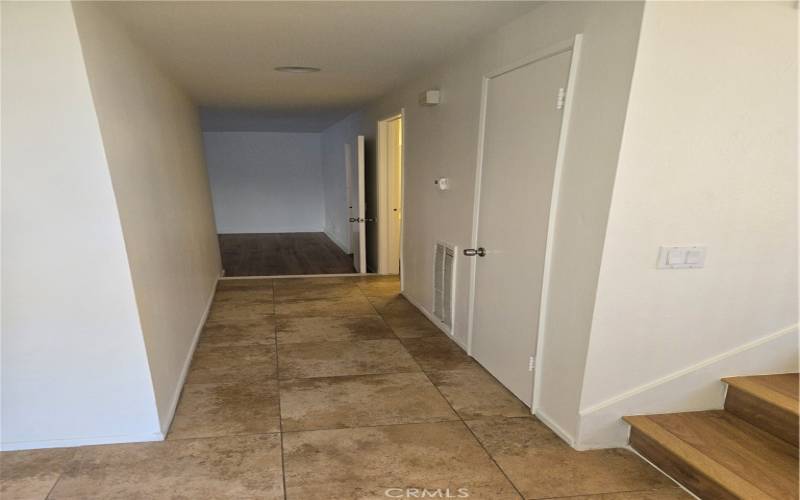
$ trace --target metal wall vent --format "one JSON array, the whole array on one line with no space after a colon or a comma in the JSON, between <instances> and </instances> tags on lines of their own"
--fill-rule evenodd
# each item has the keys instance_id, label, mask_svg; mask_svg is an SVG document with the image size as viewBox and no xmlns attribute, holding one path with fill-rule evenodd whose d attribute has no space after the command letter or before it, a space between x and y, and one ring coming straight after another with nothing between
<instances>
[{"instance_id":1,"label":"metal wall vent","mask_svg":"<svg viewBox=\"0 0 800 500\"><path fill-rule=\"evenodd\" d=\"M434 281L433 285L434 289L434 305L433 310L434 316L450 329L452 328L453 318L453 307L455 279L456 247L442 242L438 242L435 247L434 266Z\"/></svg>"}]
</instances>

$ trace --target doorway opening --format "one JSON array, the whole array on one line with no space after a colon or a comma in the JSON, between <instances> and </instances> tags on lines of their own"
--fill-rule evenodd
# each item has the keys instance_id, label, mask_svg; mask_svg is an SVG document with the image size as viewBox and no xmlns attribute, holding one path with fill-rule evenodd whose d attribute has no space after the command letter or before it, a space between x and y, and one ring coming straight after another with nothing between
<instances>
[{"instance_id":1,"label":"doorway opening","mask_svg":"<svg viewBox=\"0 0 800 500\"><path fill-rule=\"evenodd\" d=\"M402 246L403 224L404 127L404 113L402 109L398 114L379 120L377 126L376 176L377 210L377 270L379 274L402 275Z\"/></svg>"}]
</instances>

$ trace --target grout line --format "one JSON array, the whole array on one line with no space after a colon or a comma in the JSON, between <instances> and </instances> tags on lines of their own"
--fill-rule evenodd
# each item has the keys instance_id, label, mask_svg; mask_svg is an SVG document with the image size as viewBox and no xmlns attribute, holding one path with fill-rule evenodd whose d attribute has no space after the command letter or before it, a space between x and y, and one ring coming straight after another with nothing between
<instances>
[{"instance_id":1,"label":"grout line","mask_svg":"<svg viewBox=\"0 0 800 500\"><path fill-rule=\"evenodd\" d=\"M493 456L475 434L458 411L453 406L437 385L431 380L429 375L412 355L412 357L428 381L436 390L451 409L463 426L469 433L481 448L486 455L497 468L516 492L521 500L525 500L525 497L504 470L497 462ZM471 359L473 357L468 355Z\"/></svg>"},{"instance_id":2,"label":"grout line","mask_svg":"<svg viewBox=\"0 0 800 500\"><path fill-rule=\"evenodd\" d=\"M331 431L341 431L362 429L379 428L399 426L418 425L461 422L460 418L456 414L456 418L450 419L423 421L418 421L402 422L382 424L362 425L343 427L320 428L314 429L302 429L283 431L284 434L320 432Z\"/></svg>"},{"instance_id":3,"label":"grout line","mask_svg":"<svg viewBox=\"0 0 800 500\"><path fill-rule=\"evenodd\" d=\"M284 448L284 432L283 430L281 402L279 352L277 325L277 321L273 321L275 352L276 386L278 406L278 413L279 431L281 455L282 479L283 499L287 500L286 473L286 464ZM273 309L273 318L276 312L275 289L275 281L272 282L273 294L273 299L272 303Z\"/></svg>"},{"instance_id":4,"label":"grout line","mask_svg":"<svg viewBox=\"0 0 800 500\"><path fill-rule=\"evenodd\" d=\"M665 488L642 489L628 490L622 490L601 492L563 496L547 497L539 497L534 500L558 500L576 498L585 498L588 494L589 496L600 495L613 495L631 493L658 492L656 491L670 491L676 489L684 489L679 487L667 487ZM692 495L693 497L697 498L696 496Z\"/></svg>"},{"instance_id":5,"label":"grout line","mask_svg":"<svg viewBox=\"0 0 800 500\"><path fill-rule=\"evenodd\" d=\"M57 485L60 481L64 473L63 471L62 471L54 482L52 486L44 498L47 500L51 498L51 496Z\"/></svg>"}]
</instances>

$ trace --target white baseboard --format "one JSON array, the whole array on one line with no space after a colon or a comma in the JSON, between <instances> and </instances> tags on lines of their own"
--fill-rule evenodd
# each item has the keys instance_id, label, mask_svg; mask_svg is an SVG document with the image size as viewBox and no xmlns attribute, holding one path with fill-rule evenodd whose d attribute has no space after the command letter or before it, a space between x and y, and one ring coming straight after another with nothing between
<instances>
[{"instance_id":1,"label":"white baseboard","mask_svg":"<svg viewBox=\"0 0 800 500\"><path fill-rule=\"evenodd\" d=\"M358 273L339 273L337 274L317 274L295 275L271 275L249 276L239 276L221 277L218 281L246 280L261 279L281 279L304 278L317 278L340 277L354 277L369 276L369 275Z\"/></svg>"},{"instance_id":2,"label":"white baseboard","mask_svg":"<svg viewBox=\"0 0 800 500\"><path fill-rule=\"evenodd\" d=\"M0 451L8 451L38 449L71 447L95 445L114 444L137 442L144 442L161 441L165 438L161 432L155 433L127 435L103 436L53 440L35 441L13 442L0 443Z\"/></svg>"},{"instance_id":3,"label":"white baseboard","mask_svg":"<svg viewBox=\"0 0 800 500\"><path fill-rule=\"evenodd\" d=\"M208 297L205 309L194 334L191 345L184 362L178 382L173 394L168 412L162 420L160 415L160 421L162 437L163 440L166 436L174 416L195 350L210 310L215 294L217 283L222 277L222 273L219 277L215 280Z\"/></svg>"},{"instance_id":4,"label":"white baseboard","mask_svg":"<svg viewBox=\"0 0 800 500\"><path fill-rule=\"evenodd\" d=\"M555 433L564 441L572 447L575 448L575 440L573 436L559 425L541 409L535 409L533 412L534 416L543 423Z\"/></svg>"},{"instance_id":5,"label":"white baseboard","mask_svg":"<svg viewBox=\"0 0 800 500\"><path fill-rule=\"evenodd\" d=\"M348 244L346 244L337 238L334 233L330 232L327 228L322 232L332 241L346 254L350 254L351 252Z\"/></svg>"},{"instance_id":6,"label":"white baseboard","mask_svg":"<svg viewBox=\"0 0 800 500\"><path fill-rule=\"evenodd\" d=\"M626 446L628 439L629 427L620 418L629 415L651 414L720 409L724 406L726 386L720 379L729 376L763 374L796 371L798 360L797 324L787 327L642 385L599 403L581 409L579 413L579 429L575 449L592 449Z\"/></svg>"},{"instance_id":7,"label":"white baseboard","mask_svg":"<svg viewBox=\"0 0 800 500\"><path fill-rule=\"evenodd\" d=\"M421 312L439 329L459 345L462 349L467 350L465 345L459 339L455 337L451 329L446 326L419 302L409 295L404 292L400 293L404 297Z\"/></svg>"}]
</instances>

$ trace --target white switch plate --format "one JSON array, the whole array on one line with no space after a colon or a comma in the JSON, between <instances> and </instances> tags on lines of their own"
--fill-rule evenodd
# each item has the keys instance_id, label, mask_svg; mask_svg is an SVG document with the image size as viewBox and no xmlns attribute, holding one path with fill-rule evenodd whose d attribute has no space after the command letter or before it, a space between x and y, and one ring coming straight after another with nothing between
<instances>
[{"instance_id":1,"label":"white switch plate","mask_svg":"<svg viewBox=\"0 0 800 500\"><path fill-rule=\"evenodd\" d=\"M675 247L662 246L660 249L656 268L664 269L704 268L706 252L706 246L697 246Z\"/></svg>"}]
</instances>

